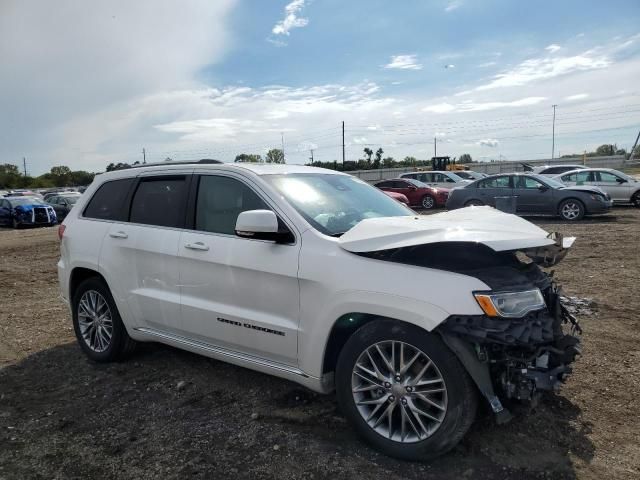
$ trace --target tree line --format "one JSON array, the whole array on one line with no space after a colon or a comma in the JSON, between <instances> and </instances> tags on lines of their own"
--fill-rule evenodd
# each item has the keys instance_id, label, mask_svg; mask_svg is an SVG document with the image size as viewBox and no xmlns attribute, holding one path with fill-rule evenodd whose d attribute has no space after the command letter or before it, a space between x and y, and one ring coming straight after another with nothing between
<instances>
[{"instance_id":1,"label":"tree line","mask_svg":"<svg viewBox=\"0 0 640 480\"><path fill-rule=\"evenodd\" d=\"M66 186L85 186L90 184L93 180L95 174L83 170L73 171L68 166L53 166L49 172L39 176L31 176L22 174L17 166L12 164L0 164L0 188L6 189L23 188L46 188Z\"/></svg>"},{"instance_id":2,"label":"tree line","mask_svg":"<svg viewBox=\"0 0 640 480\"><path fill-rule=\"evenodd\" d=\"M82 170L72 171L68 166L54 166L48 173L38 176L23 175L16 164L0 164L0 188L6 189L21 188L45 188L69 186L86 186L92 182L95 174ZM384 157L384 148L378 148L375 152L366 146L363 150L363 158L353 161L345 161L343 165L342 161L314 161L307 164L313 166L342 171L365 170L383 168L406 167L431 167L431 159L418 159L412 156L407 156L401 160L397 160L390 156ZM285 156L283 150L274 148L268 151L264 158L259 154L240 153L233 160L238 163L269 163L280 164L285 163ZM593 151L584 153L562 155L562 158L580 157L584 155L588 157L622 155L630 158L630 153L614 144L602 144ZM130 168L141 163L137 161L132 164L121 162L107 164L106 171L110 171ZM456 163L469 164L473 162L472 156L466 153L461 155L456 159ZM634 151L634 159L640 160L640 144ZM164 161L171 162L172 158L168 158Z\"/></svg>"}]
</instances>

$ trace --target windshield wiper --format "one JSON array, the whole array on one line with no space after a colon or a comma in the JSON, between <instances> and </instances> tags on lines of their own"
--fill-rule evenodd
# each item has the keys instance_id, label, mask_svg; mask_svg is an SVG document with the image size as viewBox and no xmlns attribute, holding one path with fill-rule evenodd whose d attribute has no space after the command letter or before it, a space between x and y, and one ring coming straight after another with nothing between
<instances>
[{"instance_id":1,"label":"windshield wiper","mask_svg":"<svg viewBox=\"0 0 640 480\"><path fill-rule=\"evenodd\" d=\"M337 238L341 236L345 233L347 232L340 232L336 233L330 234L331 237L335 237Z\"/></svg>"}]
</instances>

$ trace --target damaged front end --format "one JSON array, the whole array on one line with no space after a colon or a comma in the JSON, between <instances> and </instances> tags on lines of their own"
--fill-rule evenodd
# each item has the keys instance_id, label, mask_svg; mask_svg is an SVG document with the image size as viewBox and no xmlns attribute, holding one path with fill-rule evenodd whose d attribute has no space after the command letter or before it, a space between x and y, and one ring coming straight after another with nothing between
<instances>
[{"instance_id":1,"label":"damaged front end","mask_svg":"<svg viewBox=\"0 0 640 480\"><path fill-rule=\"evenodd\" d=\"M564 239L559 235L553 234L548 237L554 240L553 246L498 252L483 244L464 242L447 242L418 245L361 254L376 259L451 271L478 278L491 289L485 292L473 292L485 314L479 315L452 315L437 327L436 331L456 354L490 405L499 422L509 421L511 414L505 405L517 401L536 403L543 391L556 391L571 371L571 366L580 352L580 339L581 329L576 319L565 306L561 289L553 279L553 273L546 273L540 266L550 266L561 260L574 239ZM522 305L512 301L512 310L501 311L488 305L483 306L481 299L492 298L501 301L507 296L525 294L524 301L531 307L522 311Z\"/></svg>"},{"instance_id":2,"label":"damaged front end","mask_svg":"<svg viewBox=\"0 0 640 480\"><path fill-rule=\"evenodd\" d=\"M471 316L452 316L440 326L438 330L446 344L456 353L483 395L488 401L499 422L508 421L512 416L504 405L505 401L525 401L535 405L543 391L556 391L572 370L571 365L580 353L580 339L581 329L577 321L563 304L561 290L549 276L533 264L532 270L538 270L540 287L545 301L545 307L520 318L492 318L485 315Z\"/></svg>"}]
</instances>

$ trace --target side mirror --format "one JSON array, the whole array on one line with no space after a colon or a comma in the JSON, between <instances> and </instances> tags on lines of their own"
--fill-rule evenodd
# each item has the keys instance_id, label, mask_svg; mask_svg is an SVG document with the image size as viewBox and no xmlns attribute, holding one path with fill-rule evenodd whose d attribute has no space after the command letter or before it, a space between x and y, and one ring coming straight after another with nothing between
<instances>
[{"instance_id":1,"label":"side mirror","mask_svg":"<svg viewBox=\"0 0 640 480\"><path fill-rule=\"evenodd\" d=\"M409 190L414 191L418 190L417 189L417 187L413 185L411 185L410 187L409 185Z\"/></svg>"},{"instance_id":2,"label":"side mirror","mask_svg":"<svg viewBox=\"0 0 640 480\"><path fill-rule=\"evenodd\" d=\"M621 183L625 183L628 181L625 179L617 177L616 180L618 183L623 184Z\"/></svg>"},{"instance_id":3,"label":"side mirror","mask_svg":"<svg viewBox=\"0 0 640 480\"><path fill-rule=\"evenodd\" d=\"M293 237L290 231L280 231L276 214L270 210L248 210L240 213L237 219L235 229L236 235L243 238L247 238L274 241L280 243L285 243L293 241Z\"/></svg>"},{"instance_id":4,"label":"side mirror","mask_svg":"<svg viewBox=\"0 0 640 480\"><path fill-rule=\"evenodd\" d=\"M537 189L541 192L547 191L548 189L548 187L544 185L538 185Z\"/></svg>"}]
</instances>

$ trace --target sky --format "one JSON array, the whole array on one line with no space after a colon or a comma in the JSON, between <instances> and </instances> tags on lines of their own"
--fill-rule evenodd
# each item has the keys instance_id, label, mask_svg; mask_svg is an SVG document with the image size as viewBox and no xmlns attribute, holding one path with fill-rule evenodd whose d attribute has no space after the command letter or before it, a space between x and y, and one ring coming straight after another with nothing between
<instances>
[{"instance_id":1,"label":"sky","mask_svg":"<svg viewBox=\"0 0 640 480\"><path fill-rule=\"evenodd\" d=\"M521 160L551 158L553 104L556 108L555 156L588 150L608 142L630 149L640 128L640 2L636 0L581 1L443 0L368 1L318 0L139 0L49 1L1 0L0 5L0 163L27 164L28 174L39 175L56 165L99 172L109 163L142 161L144 147L147 162L209 158L232 161L239 152L261 154L284 145L287 163L307 163L311 155L318 161L342 160L342 121L345 125L346 160L363 159L363 148L384 149L384 156L430 158L434 153L434 138L439 156L469 153L476 160Z\"/></svg>"}]
</instances>

